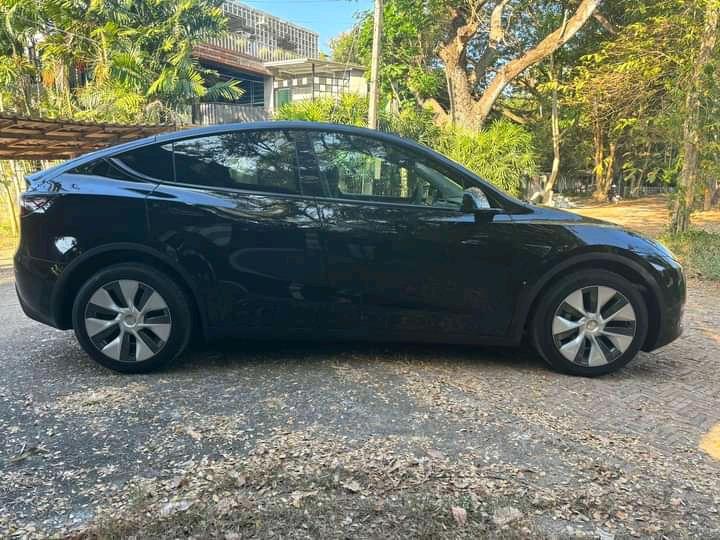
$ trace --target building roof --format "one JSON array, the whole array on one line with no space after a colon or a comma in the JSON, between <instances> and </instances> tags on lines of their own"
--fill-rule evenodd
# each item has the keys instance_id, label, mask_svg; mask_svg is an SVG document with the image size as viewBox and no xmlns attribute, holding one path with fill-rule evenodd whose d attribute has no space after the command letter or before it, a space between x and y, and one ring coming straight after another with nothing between
<instances>
[{"instance_id":1,"label":"building roof","mask_svg":"<svg viewBox=\"0 0 720 540\"><path fill-rule=\"evenodd\" d=\"M267 77L272 75L270 71L266 68L260 60L251 57L238 52L209 43L203 43L195 46L192 53L201 60L222 66L248 72Z\"/></svg>"},{"instance_id":2,"label":"building roof","mask_svg":"<svg viewBox=\"0 0 720 540\"><path fill-rule=\"evenodd\" d=\"M130 125L83 122L59 119L46 119L0 114L0 159L57 160L63 160L106 147L177 129L176 125Z\"/></svg>"},{"instance_id":3,"label":"building roof","mask_svg":"<svg viewBox=\"0 0 720 540\"><path fill-rule=\"evenodd\" d=\"M265 62L264 66L275 74L298 75L311 73L314 64L316 73L329 72L333 73L354 70L359 70L366 71L365 67L359 64L338 62L324 59L300 58L295 59L283 60Z\"/></svg>"}]
</instances>

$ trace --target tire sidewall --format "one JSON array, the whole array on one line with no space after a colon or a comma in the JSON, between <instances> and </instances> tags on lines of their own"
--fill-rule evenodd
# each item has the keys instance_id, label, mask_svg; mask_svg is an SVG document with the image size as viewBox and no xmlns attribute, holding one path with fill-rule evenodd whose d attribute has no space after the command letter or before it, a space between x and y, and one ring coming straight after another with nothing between
<instances>
[{"instance_id":1,"label":"tire sidewall","mask_svg":"<svg viewBox=\"0 0 720 540\"><path fill-rule=\"evenodd\" d=\"M191 325L191 315L186 296L173 280L163 273L145 265L127 263L113 266L100 271L91 277L80 289L73 304L72 318L75 334L82 347L95 361L108 368L125 373L143 373L157 369L169 363L185 349L189 340ZM119 362L107 356L97 349L90 339L85 328L84 316L87 304L94 293L104 284L123 279L130 279L140 281L150 286L163 297L170 310L172 326L170 335L164 347L158 354L147 360L139 362Z\"/></svg>"},{"instance_id":2,"label":"tire sidewall","mask_svg":"<svg viewBox=\"0 0 720 540\"><path fill-rule=\"evenodd\" d=\"M553 285L542 298L533 322L533 336L536 347L543 358L554 368L565 373L590 377L607 374L619 370L636 357L646 339L648 330L648 313L646 303L640 291L627 279L612 272L600 270L588 270L573 274ZM569 361L560 353L555 345L552 330L553 318L558 307L573 291L592 286L608 286L623 294L630 302L636 314L636 334L632 343L622 356L612 363L602 366L591 367L581 366Z\"/></svg>"}]
</instances>

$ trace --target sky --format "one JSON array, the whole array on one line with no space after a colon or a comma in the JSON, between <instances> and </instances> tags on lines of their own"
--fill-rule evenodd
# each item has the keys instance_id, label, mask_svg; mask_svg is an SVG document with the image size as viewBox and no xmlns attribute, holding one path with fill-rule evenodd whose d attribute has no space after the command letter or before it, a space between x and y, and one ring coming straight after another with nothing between
<instances>
[{"instance_id":1,"label":"sky","mask_svg":"<svg viewBox=\"0 0 720 540\"><path fill-rule=\"evenodd\" d=\"M241 0L241 2L319 33L319 46L321 51L329 52L329 41L336 35L351 28L355 21L355 14L372 8L373 0Z\"/></svg>"}]
</instances>

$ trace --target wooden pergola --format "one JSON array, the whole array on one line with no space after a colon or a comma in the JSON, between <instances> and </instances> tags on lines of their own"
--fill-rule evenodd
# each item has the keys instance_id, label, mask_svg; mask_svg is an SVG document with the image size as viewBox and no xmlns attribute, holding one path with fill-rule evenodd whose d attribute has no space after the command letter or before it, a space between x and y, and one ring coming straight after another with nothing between
<instances>
[{"instance_id":1,"label":"wooden pergola","mask_svg":"<svg viewBox=\"0 0 720 540\"><path fill-rule=\"evenodd\" d=\"M31 118L4 114L0 113L0 160L65 160L92 151L160 133L180 129L175 125L130 125L95 123L56 119Z\"/></svg>"}]
</instances>

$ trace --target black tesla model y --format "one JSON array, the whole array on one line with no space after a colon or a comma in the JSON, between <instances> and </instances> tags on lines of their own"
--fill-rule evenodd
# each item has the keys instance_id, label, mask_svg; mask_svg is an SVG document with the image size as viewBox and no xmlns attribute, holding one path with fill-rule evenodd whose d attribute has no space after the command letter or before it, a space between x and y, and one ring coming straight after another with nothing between
<instances>
[{"instance_id":1,"label":"black tesla model y","mask_svg":"<svg viewBox=\"0 0 720 540\"><path fill-rule=\"evenodd\" d=\"M389 135L354 127L296 122L213 126L157 136L92 153L28 177L27 192L22 195L22 238L15 259L17 293L27 315L59 329L73 329L83 349L98 362L117 371L144 372L166 364L182 352L194 332L209 339L220 336L379 340L514 345L526 338L552 367L567 373L590 376L611 372L625 366L640 350L651 351L679 337L686 291L682 269L670 252L651 240L616 226L558 210L528 205L505 194L457 164L423 146Z\"/></svg>"}]
</instances>

